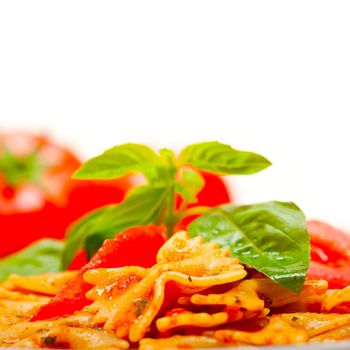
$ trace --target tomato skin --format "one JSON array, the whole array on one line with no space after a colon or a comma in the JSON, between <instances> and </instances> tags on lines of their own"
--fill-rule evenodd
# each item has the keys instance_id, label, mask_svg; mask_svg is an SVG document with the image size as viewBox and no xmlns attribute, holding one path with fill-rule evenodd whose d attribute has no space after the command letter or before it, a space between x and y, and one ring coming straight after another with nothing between
<instances>
[{"instance_id":1,"label":"tomato skin","mask_svg":"<svg viewBox=\"0 0 350 350\"><path fill-rule=\"evenodd\" d=\"M322 279L327 280L330 288L343 288L350 285L350 236L344 232L320 221L308 221L307 226L310 235L311 257L311 261L307 275L308 279Z\"/></svg>"},{"instance_id":2,"label":"tomato skin","mask_svg":"<svg viewBox=\"0 0 350 350\"><path fill-rule=\"evenodd\" d=\"M23 248L33 241L44 237L63 238L65 231L70 224L89 211L102 206L113 203L119 203L124 197L125 192L131 187L131 178L127 177L111 181L88 181L72 180L71 175L81 164L80 160L69 150L52 142L48 137L40 135L34 135L27 133L0 134L0 158L5 149L10 149L12 154L18 157L24 157L36 151L43 168L39 175L39 184L34 184L28 181L19 184L15 187L10 187L0 167L0 230L3 234L3 241L0 247L0 257L14 252Z\"/></svg>"},{"instance_id":3,"label":"tomato skin","mask_svg":"<svg viewBox=\"0 0 350 350\"><path fill-rule=\"evenodd\" d=\"M113 239L108 239L87 264L83 266L76 276L66 284L50 302L39 309L38 313L32 318L32 321L47 319L67 315L79 310L92 302L85 298L86 292L91 289L91 285L83 280L83 276L86 271L99 268L109 268L127 266L133 266L152 267L156 262L156 256L159 249L166 241L165 226L146 225L146 226L132 227L119 234Z\"/></svg>"}]
</instances>

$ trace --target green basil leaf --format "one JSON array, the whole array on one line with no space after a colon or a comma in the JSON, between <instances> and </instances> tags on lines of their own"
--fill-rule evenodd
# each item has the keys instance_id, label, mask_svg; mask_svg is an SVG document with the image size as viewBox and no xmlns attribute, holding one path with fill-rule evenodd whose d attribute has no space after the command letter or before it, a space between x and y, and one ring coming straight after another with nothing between
<instances>
[{"instance_id":1,"label":"green basil leaf","mask_svg":"<svg viewBox=\"0 0 350 350\"><path fill-rule=\"evenodd\" d=\"M61 258L61 265L62 269L66 269L70 264L74 258L79 249L83 248L85 241L88 236L100 231L99 230L100 226L102 231L102 232L110 228L113 233L113 228L109 227L108 223L110 221L113 219L114 213L118 205L109 205L104 207L96 209L83 216L75 222L69 227L65 241L63 250Z\"/></svg>"},{"instance_id":2,"label":"green basil leaf","mask_svg":"<svg viewBox=\"0 0 350 350\"><path fill-rule=\"evenodd\" d=\"M96 210L86 215L73 224L73 226L69 229L62 255L62 265L63 269L67 268L73 259L79 249L84 248L87 242L88 246L88 252L90 255L94 253L91 244L91 239L87 241L90 236L94 236L94 241L97 242L96 236L99 236L99 242L103 242L103 239L112 238L118 233L129 227L140 225L144 225L156 222L163 209L168 193L168 187L154 187L149 185L145 185L132 192L124 201L117 205L110 205ZM95 244L94 249L96 250L100 247Z\"/></svg>"},{"instance_id":3,"label":"green basil leaf","mask_svg":"<svg viewBox=\"0 0 350 350\"><path fill-rule=\"evenodd\" d=\"M190 145L181 152L179 159L180 164L189 164L206 171L225 175L228 174L251 174L256 173L266 168L271 165L271 162L264 157L258 154L234 149L230 146L214 141L210 142L207 142Z\"/></svg>"},{"instance_id":4,"label":"green basil leaf","mask_svg":"<svg viewBox=\"0 0 350 350\"><path fill-rule=\"evenodd\" d=\"M60 268L60 257L63 247L63 242L51 239L44 239L35 242L22 250L0 260L0 280L4 280L12 273L26 276L39 274L47 272L57 272Z\"/></svg>"},{"instance_id":5,"label":"green basil leaf","mask_svg":"<svg viewBox=\"0 0 350 350\"><path fill-rule=\"evenodd\" d=\"M158 177L158 168L163 166L159 156L149 147L139 144L128 143L118 146L116 146L106 151L102 154L89 160L80 167L72 177L79 179L111 179L120 177L131 172L142 172L147 178L152 179Z\"/></svg>"},{"instance_id":6,"label":"green basil leaf","mask_svg":"<svg viewBox=\"0 0 350 350\"><path fill-rule=\"evenodd\" d=\"M233 256L239 258L241 262L254 268L288 289L295 292L300 291L305 279L310 260L310 250L309 237L306 227L305 217L302 211L293 203L275 202L267 202L259 204L234 207L230 206L218 207L200 217L190 224L189 229L191 236L203 236L207 241L216 242L222 247L229 248Z\"/></svg>"},{"instance_id":7,"label":"green basil leaf","mask_svg":"<svg viewBox=\"0 0 350 350\"><path fill-rule=\"evenodd\" d=\"M201 191L204 186L204 180L200 173L193 169L188 168L181 169L179 181L176 184L176 191L189 203L193 203L197 201L197 194Z\"/></svg>"}]
</instances>

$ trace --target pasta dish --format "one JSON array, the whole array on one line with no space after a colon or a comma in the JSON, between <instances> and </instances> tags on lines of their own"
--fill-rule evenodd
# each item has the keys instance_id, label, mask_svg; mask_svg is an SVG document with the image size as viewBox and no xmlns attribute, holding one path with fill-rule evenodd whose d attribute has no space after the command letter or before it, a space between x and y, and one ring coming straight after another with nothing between
<instances>
[{"instance_id":1,"label":"pasta dish","mask_svg":"<svg viewBox=\"0 0 350 350\"><path fill-rule=\"evenodd\" d=\"M217 141L208 141L187 146L178 155L166 148L155 151L146 145L129 143L116 146L82 164L71 176L80 180L121 180L130 185L119 200L92 210L70 223L58 239L51 236L35 241L38 220L55 231L64 217L44 208L42 213L29 213L0 216L7 223L2 232L0 267L0 346L9 348L44 349L138 349L143 350L220 348L224 347L302 344L350 340L350 239L349 234L320 221L310 221L294 202L269 201L261 203L238 205L232 201L221 175L249 175L259 172L272 165L268 159L256 153L238 150ZM46 178L52 176L57 180L56 170L70 176L68 165L61 164L49 171L48 160L37 150L24 156L8 151L5 146L1 163L3 175L6 210L15 205L15 199L27 186L45 192ZM28 226L18 229L17 225L24 216L31 223L32 237ZM78 199L78 207L90 198ZM141 179L134 179L133 174L142 174ZM56 194L63 195L63 184Z\"/></svg>"},{"instance_id":2,"label":"pasta dish","mask_svg":"<svg viewBox=\"0 0 350 350\"><path fill-rule=\"evenodd\" d=\"M291 292L267 278L243 265L237 259L230 256L228 250L219 248L215 243L205 243L200 237L190 238L185 231L180 231L167 241L158 252L156 264L150 268L131 266L116 268L101 268L85 272L83 279L93 287L85 294L90 303L81 310L61 318L31 322L31 318L76 272L72 271L27 277L12 275L0 287L0 341L2 346L33 348L64 348L119 349L138 348L144 350L180 348L204 348L241 345L297 344L350 338L350 287L339 290L328 290L327 282L322 280L307 280L299 294Z\"/></svg>"}]
</instances>

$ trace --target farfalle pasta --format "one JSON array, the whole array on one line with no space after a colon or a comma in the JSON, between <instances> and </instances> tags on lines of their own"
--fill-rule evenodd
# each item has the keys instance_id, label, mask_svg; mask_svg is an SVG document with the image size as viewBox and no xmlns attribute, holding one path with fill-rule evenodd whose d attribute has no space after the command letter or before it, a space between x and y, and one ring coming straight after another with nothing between
<instances>
[{"instance_id":1,"label":"farfalle pasta","mask_svg":"<svg viewBox=\"0 0 350 350\"><path fill-rule=\"evenodd\" d=\"M223 346L299 344L313 342L350 339L349 287L342 290L329 290L326 281L318 280L305 282L300 294L291 292L267 278L249 273L245 267L225 249L220 248L214 243L205 243L201 237L190 238L185 231L180 231L167 241L158 252L156 264L148 268L132 266L93 269L85 272L83 278L91 287L86 296L89 303L81 310L67 316L49 320L31 322L31 318L40 307L48 302L52 297L76 272L68 272L27 277L11 276L0 286L0 346L21 348L116 349L138 348L145 350L191 348L215 348Z\"/></svg>"}]
</instances>

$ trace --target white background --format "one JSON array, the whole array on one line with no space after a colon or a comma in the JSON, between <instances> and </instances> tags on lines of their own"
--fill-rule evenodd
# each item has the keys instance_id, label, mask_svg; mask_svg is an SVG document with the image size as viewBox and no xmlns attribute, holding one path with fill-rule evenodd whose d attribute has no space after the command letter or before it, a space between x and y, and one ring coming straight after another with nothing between
<instances>
[{"instance_id":1,"label":"white background","mask_svg":"<svg viewBox=\"0 0 350 350\"><path fill-rule=\"evenodd\" d=\"M128 141L144 142L157 147L171 147L178 149L189 143L206 140L219 140L240 149L256 151L268 157L275 165L259 175L233 178L236 200L245 203L274 199L295 201L311 217L323 219L350 230L350 158L350 141L348 124L350 113L350 1L188 1L48 1L0 1L0 130L27 129L52 133L59 142L68 142L85 157L97 154L110 146Z\"/></svg>"}]
</instances>

